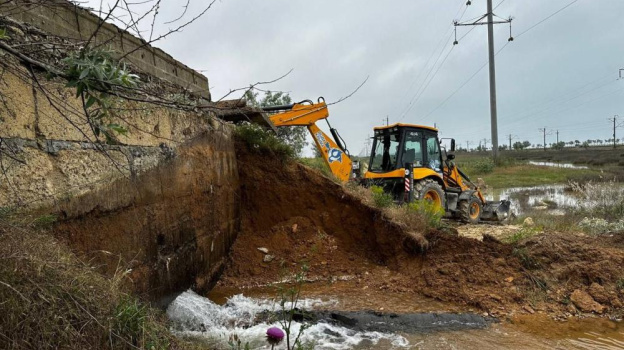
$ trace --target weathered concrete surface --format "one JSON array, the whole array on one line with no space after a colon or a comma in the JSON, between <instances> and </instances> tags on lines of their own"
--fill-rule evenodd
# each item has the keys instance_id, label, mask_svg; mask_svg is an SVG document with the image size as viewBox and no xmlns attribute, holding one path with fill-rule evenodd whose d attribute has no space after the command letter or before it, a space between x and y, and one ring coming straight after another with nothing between
<instances>
[{"instance_id":1,"label":"weathered concrete surface","mask_svg":"<svg viewBox=\"0 0 624 350\"><path fill-rule=\"evenodd\" d=\"M0 97L0 147L4 155L1 166L3 176L0 182L0 207L12 206L34 208L54 206L61 199L82 194L100 187L104 183L123 176L132 176L156 166L161 161L173 155L177 146L208 130L215 130L223 127L211 113L194 113L130 102L123 102L125 111L121 112L122 123L129 131L126 136L120 135L119 139L122 145L114 146L101 145L104 152L98 151L92 142L93 134L85 120L85 116L77 112L83 108L70 89L66 89L61 81L45 81L49 96L56 104L62 101L65 108L60 111L53 107L40 89L32 87L34 83L22 77L18 72L26 69L15 62L14 69L6 70L0 77L0 86L4 97Z\"/></svg>"},{"instance_id":2,"label":"weathered concrete surface","mask_svg":"<svg viewBox=\"0 0 624 350\"><path fill-rule=\"evenodd\" d=\"M134 291L158 298L193 285L200 290L207 288L219 272L239 229L239 188L237 168L233 145L227 132L211 132L177 149L177 156L164 164L139 175L136 179L120 179L110 183L105 188L67 201L59 205L61 220L55 229L57 235L100 267L109 276L130 269L128 277Z\"/></svg>"},{"instance_id":3,"label":"weathered concrete surface","mask_svg":"<svg viewBox=\"0 0 624 350\"><path fill-rule=\"evenodd\" d=\"M126 31L108 23L104 23L93 40L95 44L107 43L110 48L121 54L133 52L126 57L135 67L148 74L171 82L209 100L210 96L208 78L173 58L163 51L150 45ZM65 0L47 0L45 6L38 2L23 0L11 0L7 1L0 1L0 14L37 27L53 35L80 41L86 41L98 27L101 21L99 17L80 7Z\"/></svg>"}]
</instances>

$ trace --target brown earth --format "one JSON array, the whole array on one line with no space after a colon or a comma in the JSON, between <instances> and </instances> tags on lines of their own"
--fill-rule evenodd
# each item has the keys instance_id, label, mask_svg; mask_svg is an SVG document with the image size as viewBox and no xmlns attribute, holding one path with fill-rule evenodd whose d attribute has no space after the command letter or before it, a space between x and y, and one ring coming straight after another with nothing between
<instances>
[{"instance_id":1,"label":"brown earth","mask_svg":"<svg viewBox=\"0 0 624 350\"><path fill-rule=\"evenodd\" d=\"M542 312L555 316L564 317L581 312L570 299L573 293L587 295L609 315L620 315L624 295L621 289L624 275L620 268L624 263L624 240L622 235L595 237L584 237L561 234L540 235L514 245L502 243L488 234L482 241L458 236L455 230L424 232L429 248L423 253L410 248L407 230L403 225L392 222L377 209L369 207L321 174L296 163L284 164L267 156L248 151L246 147L238 145L239 176L242 184L242 229L230 255L230 261L218 285L222 288L248 288L273 284L291 276L305 260L309 266L307 295L317 295L315 289L332 295L335 288L352 297L364 299L359 305L365 308L381 308L397 312L408 311L405 305L396 306L384 300L410 299L416 294L463 307L482 310L494 315ZM267 255L257 248L268 248Z\"/></svg>"}]
</instances>

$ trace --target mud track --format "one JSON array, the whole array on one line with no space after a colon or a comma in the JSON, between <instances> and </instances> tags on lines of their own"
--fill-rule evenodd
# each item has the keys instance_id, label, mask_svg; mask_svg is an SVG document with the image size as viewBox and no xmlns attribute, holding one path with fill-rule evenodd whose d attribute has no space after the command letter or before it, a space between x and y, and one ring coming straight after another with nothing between
<instances>
[{"instance_id":1,"label":"mud track","mask_svg":"<svg viewBox=\"0 0 624 350\"><path fill-rule=\"evenodd\" d=\"M563 233L541 235L514 245L504 244L487 234L482 241L452 234L452 230L421 233L430 242L427 252L417 252L407 243L411 234L399 225L388 220L379 210L367 206L320 173L293 162L287 164L239 145L237 154L242 187L242 229L232 250L229 263L218 285L224 287L245 288L270 284L288 278L304 260L310 267L308 279L318 282L306 288L327 291L340 290L352 297L359 297L361 309L384 309L390 312L416 312L420 310L388 301L420 295L462 307L482 310L496 316L540 312L559 317L588 313L619 316L622 312L624 273L624 235L581 237ZM262 252L257 248L268 248L268 254Z\"/></svg>"}]
</instances>

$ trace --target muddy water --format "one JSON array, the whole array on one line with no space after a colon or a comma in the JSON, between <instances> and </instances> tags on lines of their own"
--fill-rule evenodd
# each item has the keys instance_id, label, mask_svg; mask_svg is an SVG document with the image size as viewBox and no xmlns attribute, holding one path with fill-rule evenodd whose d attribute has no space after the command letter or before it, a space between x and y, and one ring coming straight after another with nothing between
<instances>
[{"instance_id":1,"label":"muddy water","mask_svg":"<svg viewBox=\"0 0 624 350\"><path fill-rule=\"evenodd\" d=\"M511 209L517 216L529 214L535 211L542 211L554 215L565 215L566 210L572 209L578 207L580 197L574 192L570 190L569 186L561 184L550 185L489 190L486 196L488 200L492 200L497 201L507 199L511 200Z\"/></svg>"},{"instance_id":2,"label":"muddy water","mask_svg":"<svg viewBox=\"0 0 624 350\"><path fill-rule=\"evenodd\" d=\"M624 349L624 325L619 322L596 318L580 319L571 319L565 322L554 321L545 316L537 315L523 315L499 322L481 324L466 322L464 318L457 318L453 327L437 324L441 321L432 317L431 327L417 327L399 332L388 332L386 327L379 327L384 331L376 331L374 321L370 329L355 329L342 324L319 322L310 326L305 332L304 341L314 342L314 349L466 349L470 350L503 349ZM238 294L238 290L217 288L206 298L190 292L184 293L171 304L167 312L178 334L218 348L228 349L227 341L234 333L245 343L249 343L253 349L271 349L264 340L266 328L280 324L253 320L265 310L274 310L279 307L270 297L274 290L261 288L245 291L246 295L254 295L249 297ZM340 291L332 293L331 285L310 290L322 289L328 296L321 298L306 292L299 306L308 310L338 310L353 309L357 303L352 295L341 295ZM436 307L440 313L455 312L470 317L480 317L463 310L418 296L408 309L405 304L398 307L403 312L433 312ZM387 315L395 310L387 307L393 303L382 302L386 309L377 313ZM368 308L381 301L369 298ZM296 321L293 327L296 332L302 325ZM283 344L275 349L284 349Z\"/></svg>"}]
</instances>

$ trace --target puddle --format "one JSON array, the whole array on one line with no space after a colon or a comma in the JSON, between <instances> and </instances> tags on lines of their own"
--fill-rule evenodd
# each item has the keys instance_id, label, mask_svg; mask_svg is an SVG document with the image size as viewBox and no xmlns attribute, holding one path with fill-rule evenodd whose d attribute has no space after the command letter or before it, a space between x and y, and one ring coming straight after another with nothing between
<instances>
[{"instance_id":1,"label":"puddle","mask_svg":"<svg viewBox=\"0 0 624 350\"><path fill-rule=\"evenodd\" d=\"M414 349L462 349L471 350L516 349L620 349L624 348L624 330L621 323L602 319L570 320L566 322L553 321L544 316L536 316L532 315L523 320L524 324L508 323L494 324L487 329L437 333L419 336L407 336L406 340L410 342Z\"/></svg>"},{"instance_id":2,"label":"puddle","mask_svg":"<svg viewBox=\"0 0 624 350\"><path fill-rule=\"evenodd\" d=\"M562 168L571 169L590 169L586 166L580 166L569 163L565 163L545 162L529 161L528 163L532 165L550 167Z\"/></svg>"},{"instance_id":3,"label":"puddle","mask_svg":"<svg viewBox=\"0 0 624 350\"><path fill-rule=\"evenodd\" d=\"M578 207L580 197L566 185L543 185L545 186L523 187L489 190L490 193L486 194L486 199L497 201L507 199L511 200L511 210L517 215L524 215L536 211L544 211L553 215L565 215L566 211Z\"/></svg>"}]
</instances>

